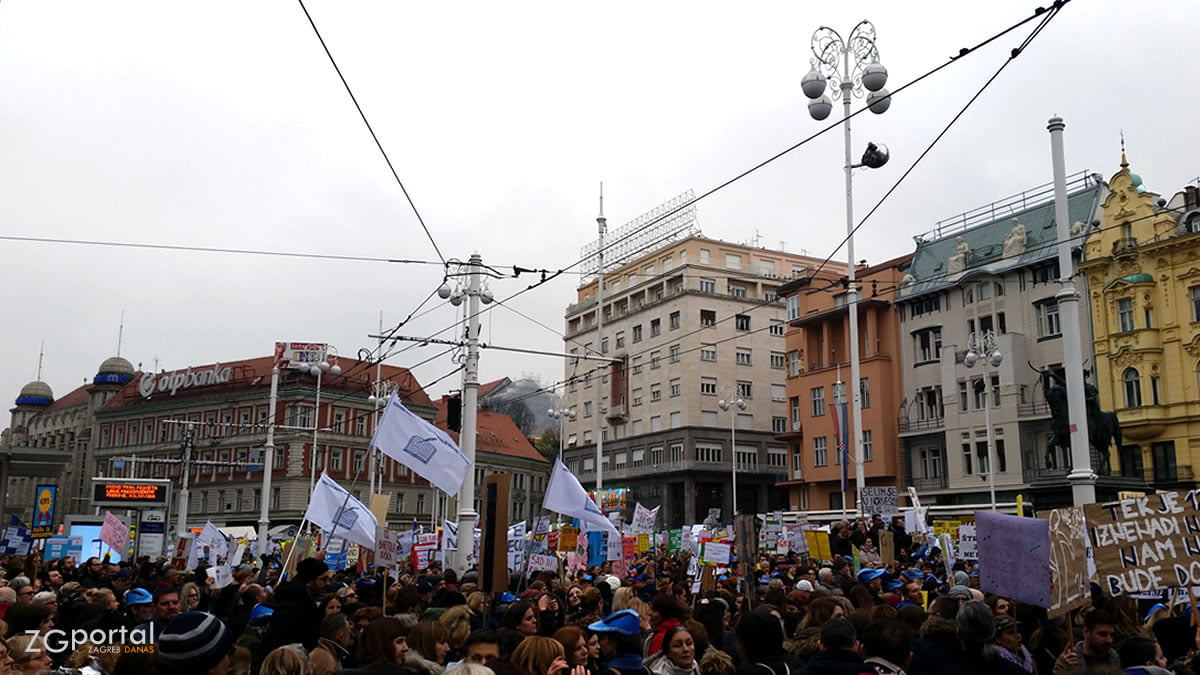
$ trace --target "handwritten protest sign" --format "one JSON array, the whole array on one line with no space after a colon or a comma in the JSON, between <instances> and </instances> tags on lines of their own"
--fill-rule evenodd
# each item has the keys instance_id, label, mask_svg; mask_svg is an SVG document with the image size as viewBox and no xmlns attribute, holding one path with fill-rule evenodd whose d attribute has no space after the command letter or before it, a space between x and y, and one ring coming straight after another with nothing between
<instances>
[{"instance_id":1,"label":"handwritten protest sign","mask_svg":"<svg viewBox=\"0 0 1200 675\"><path fill-rule=\"evenodd\" d=\"M102 527L100 533L100 540L118 552L123 553L127 547L129 532L129 528L123 521L106 510Z\"/></svg>"},{"instance_id":2,"label":"handwritten protest sign","mask_svg":"<svg viewBox=\"0 0 1200 675\"><path fill-rule=\"evenodd\" d=\"M1053 581L1051 592L1051 604L1048 608L1050 617L1061 615L1085 604L1090 595L1090 582L1086 556L1079 555L1085 544L1085 528L1083 507L1073 506L1053 510L1038 514L1039 518L1045 517L1049 522L1049 563Z\"/></svg>"},{"instance_id":3,"label":"handwritten protest sign","mask_svg":"<svg viewBox=\"0 0 1200 675\"><path fill-rule=\"evenodd\" d=\"M730 561L731 547L729 543L725 543L713 541L703 542L700 562L704 565L728 565Z\"/></svg>"},{"instance_id":4,"label":"handwritten protest sign","mask_svg":"<svg viewBox=\"0 0 1200 675\"><path fill-rule=\"evenodd\" d=\"M808 548L807 539L802 525L798 524L785 524L783 527L784 536L787 541L788 548L792 551L798 554L807 552Z\"/></svg>"},{"instance_id":5,"label":"handwritten protest sign","mask_svg":"<svg viewBox=\"0 0 1200 675\"><path fill-rule=\"evenodd\" d=\"M622 558L627 561L633 561L636 555L636 538L631 536L622 537L621 544Z\"/></svg>"},{"instance_id":6,"label":"handwritten protest sign","mask_svg":"<svg viewBox=\"0 0 1200 675\"><path fill-rule=\"evenodd\" d=\"M977 548L980 561L980 589L989 592L1046 608L1050 607L1051 575L1049 561L1049 521L981 511L976 513Z\"/></svg>"},{"instance_id":7,"label":"handwritten protest sign","mask_svg":"<svg viewBox=\"0 0 1200 675\"><path fill-rule=\"evenodd\" d=\"M668 553L671 554L679 553L682 549L683 533L683 529L673 529L669 531L668 546Z\"/></svg>"},{"instance_id":8,"label":"handwritten protest sign","mask_svg":"<svg viewBox=\"0 0 1200 675\"><path fill-rule=\"evenodd\" d=\"M964 524L959 527L958 552L959 558L972 561L978 560L977 537L975 525L968 525Z\"/></svg>"},{"instance_id":9,"label":"handwritten protest sign","mask_svg":"<svg viewBox=\"0 0 1200 675\"><path fill-rule=\"evenodd\" d=\"M899 514L897 489L894 485L884 487L862 487L862 494L861 511L866 514L879 514L886 518Z\"/></svg>"},{"instance_id":10,"label":"handwritten protest sign","mask_svg":"<svg viewBox=\"0 0 1200 675\"><path fill-rule=\"evenodd\" d=\"M579 528L569 527L563 527L559 529L558 543L558 550L561 552L572 552L576 550L578 546L578 542Z\"/></svg>"},{"instance_id":11,"label":"handwritten protest sign","mask_svg":"<svg viewBox=\"0 0 1200 675\"><path fill-rule=\"evenodd\" d=\"M634 533L648 533L653 531L659 508L649 509L636 502L632 525Z\"/></svg>"},{"instance_id":12,"label":"handwritten protest sign","mask_svg":"<svg viewBox=\"0 0 1200 675\"><path fill-rule=\"evenodd\" d=\"M1095 565L1103 587L1113 595L1142 592L1174 587L1200 585L1200 492L1169 492L1116 502L1084 505L1088 536L1094 550Z\"/></svg>"},{"instance_id":13,"label":"handwritten protest sign","mask_svg":"<svg viewBox=\"0 0 1200 675\"><path fill-rule=\"evenodd\" d=\"M555 555L549 554L530 554L528 560L528 568L529 572L538 571L558 572L558 559Z\"/></svg>"},{"instance_id":14,"label":"handwritten protest sign","mask_svg":"<svg viewBox=\"0 0 1200 675\"><path fill-rule=\"evenodd\" d=\"M639 554L650 550L650 535L646 533L639 533L636 537L637 540L636 545L636 550Z\"/></svg>"}]
</instances>

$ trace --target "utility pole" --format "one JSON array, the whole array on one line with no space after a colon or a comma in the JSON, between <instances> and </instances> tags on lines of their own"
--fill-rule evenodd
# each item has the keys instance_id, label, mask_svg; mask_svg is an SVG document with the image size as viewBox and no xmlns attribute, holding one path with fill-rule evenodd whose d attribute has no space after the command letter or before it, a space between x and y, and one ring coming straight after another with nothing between
<instances>
[{"instance_id":1,"label":"utility pole","mask_svg":"<svg viewBox=\"0 0 1200 675\"><path fill-rule=\"evenodd\" d=\"M482 291L481 277L482 259L478 253L473 253L469 260L467 296L467 350L463 376L462 425L459 438L460 448L467 459L472 472L460 487L458 499L458 535L455 562L456 568L465 572L468 568L468 552L473 550L473 533L478 515L474 508L475 479L474 474L475 469L479 375L479 316Z\"/></svg>"},{"instance_id":2,"label":"utility pole","mask_svg":"<svg viewBox=\"0 0 1200 675\"><path fill-rule=\"evenodd\" d=\"M1063 353L1065 368L1072 463L1073 468L1068 478L1072 485L1074 505L1090 504L1096 502L1095 485L1097 476L1091 470L1090 446L1082 367L1083 361L1082 336L1080 332L1080 297L1074 282L1075 271L1070 234L1069 210L1067 196L1063 132L1066 124L1061 117L1051 117L1048 124L1051 141L1055 203L1055 215L1059 262L1062 288L1055 296L1063 322ZM1108 452L1107 448L1097 450Z\"/></svg>"},{"instance_id":3,"label":"utility pole","mask_svg":"<svg viewBox=\"0 0 1200 675\"><path fill-rule=\"evenodd\" d=\"M606 219L603 213L603 186L601 182L600 190L599 213L597 218L598 236L597 315L597 338L602 356L604 343L603 328L604 254L604 243L606 231ZM605 371L601 371L601 375L597 382L596 409L597 420L596 427L596 439L595 462L597 501L599 499L599 491L602 487L602 463L604 432L603 388Z\"/></svg>"},{"instance_id":4,"label":"utility pole","mask_svg":"<svg viewBox=\"0 0 1200 675\"><path fill-rule=\"evenodd\" d=\"M260 515L258 525L258 538L259 554L270 553L268 546L270 522L269 510L271 505L272 475L275 454L274 433L277 415L278 384L280 374L278 356L276 356L272 367L268 415L262 467L263 474L260 501Z\"/></svg>"},{"instance_id":5,"label":"utility pole","mask_svg":"<svg viewBox=\"0 0 1200 675\"><path fill-rule=\"evenodd\" d=\"M190 471L195 431L195 425L192 423L185 425L183 433L184 442L183 446L184 454L182 472L182 482L178 502L178 519L177 534L182 535L188 532L187 523L187 517L189 505L189 493Z\"/></svg>"}]
</instances>

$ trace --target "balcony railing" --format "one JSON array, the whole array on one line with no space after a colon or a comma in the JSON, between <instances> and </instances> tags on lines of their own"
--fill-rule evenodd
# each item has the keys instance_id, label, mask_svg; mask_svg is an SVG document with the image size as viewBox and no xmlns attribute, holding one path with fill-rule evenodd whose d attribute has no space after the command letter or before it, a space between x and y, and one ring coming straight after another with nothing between
<instances>
[{"instance_id":1,"label":"balcony railing","mask_svg":"<svg viewBox=\"0 0 1200 675\"><path fill-rule=\"evenodd\" d=\"M923 478L912 478L913 487L919 492L929 490L946 489L948 485L947 477L943 474L942 476Z\"/></svg>"},{"instance_id":2,"label":"balcony railing","mask_svg":"<svg viewBox=\"0 0 1200 675\"><path fill-rule=\"evenodd\" d=\"M1145 479L1147 483L1164 483L1185 482L1194 480L1193 466L1176 465L1173 472L1162 469L1156 469L1152 467L1145 470Z\"/></svg>"},{"instance_id":3,"label":"balcony railing","mask_svg":"<svg viewBox=\"0 0 1200 675\"><path fill-rule=\"evenodd\" d=\"M944 418L915 419L904 417L898 418L900 433L915 431L937 430L943 428L945 424Z\"/></svg>"},{"instance_id":4,"label":"balcony railing","mask_svg":"<svg viewBox=\"0 0 1200 675\"><path fill-rule=\"evenodd\" d=\"M1019 417L1047 417L1051 415L1050 407L1045 401L1039 402L1035 402L1029 403L1019 403L1017 408Z\"/></svg>"}]
</instances>

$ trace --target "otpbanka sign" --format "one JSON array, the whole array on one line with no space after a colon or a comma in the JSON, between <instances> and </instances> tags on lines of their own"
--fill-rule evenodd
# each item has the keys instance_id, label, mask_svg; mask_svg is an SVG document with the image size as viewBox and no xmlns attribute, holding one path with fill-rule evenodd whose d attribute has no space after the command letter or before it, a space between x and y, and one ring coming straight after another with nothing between
<instances>
[{"instance_id":1,"label":"otpbanka sign","mask_svg":"<svg viewBox=\"0 0 1200 675\"><path fill-rule=\"evenodd\" d=\"M148 373L144 374L139 384L139 392L145 398L150 398L155 392L168 393L173 396L179 390L193 387L228 383L231 379L231 368L222 366L218 361L211 369L193 371L190 367L185 370L159 374Z\"/></svg>"}]
</instances>

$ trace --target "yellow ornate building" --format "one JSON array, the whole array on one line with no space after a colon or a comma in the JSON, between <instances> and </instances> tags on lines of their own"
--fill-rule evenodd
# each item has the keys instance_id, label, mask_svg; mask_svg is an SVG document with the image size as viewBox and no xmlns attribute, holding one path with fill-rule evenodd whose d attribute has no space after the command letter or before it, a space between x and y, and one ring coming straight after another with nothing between
<instances>
[{"instance_id":1,"label":"yellow ornate building","mask_svg":"<svg viewBox=\"0 0 1200 675\"><path fill-rule=\"evenodd\" d=\"M1110 179L1109 192L1102 205L1102 224L1088 236L1080 269L1087 281L1093 332L1096 381L1104 410L1116 411L1122 428L1123 442L1116 458L1126 476L1144 472L1146 483L1158 489L1194 485L1194 468L1200 468L1200 207L1195 186L1180 192L1169 202L1146 190L1122 153L1121 170ZM1076 223L1073 234L1083 228Z\"/></svg>"}]
</instances>

